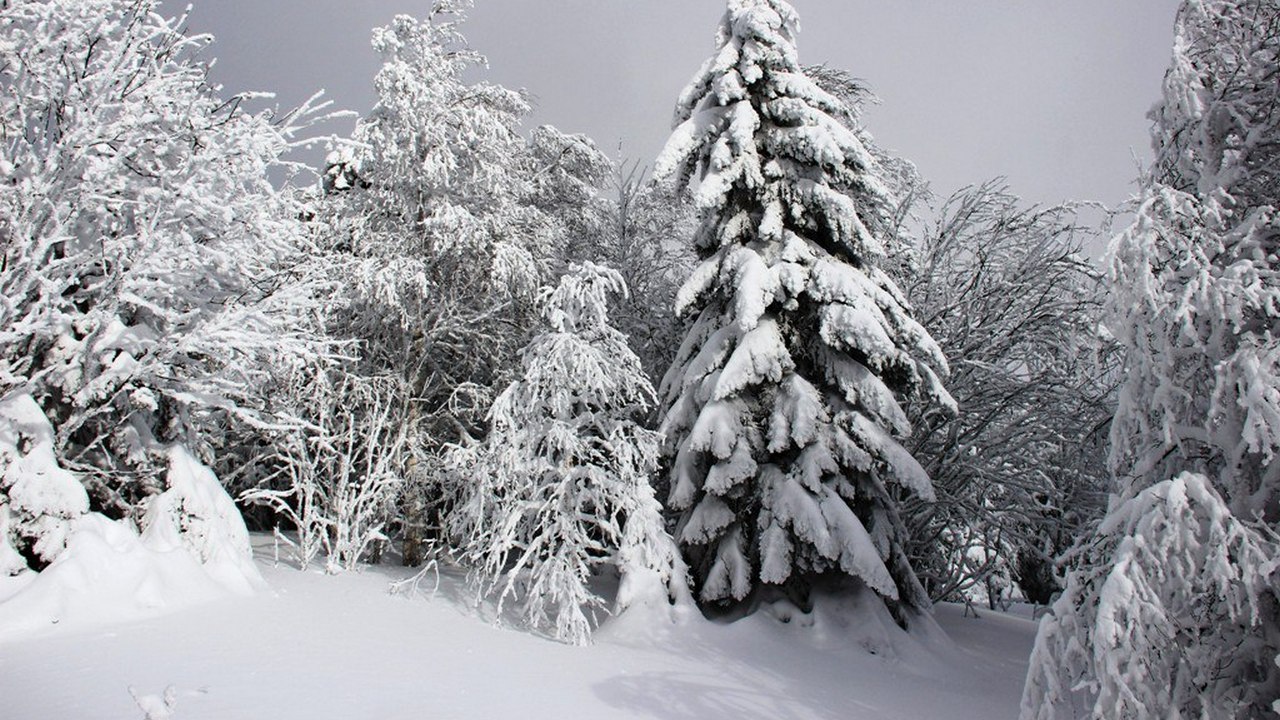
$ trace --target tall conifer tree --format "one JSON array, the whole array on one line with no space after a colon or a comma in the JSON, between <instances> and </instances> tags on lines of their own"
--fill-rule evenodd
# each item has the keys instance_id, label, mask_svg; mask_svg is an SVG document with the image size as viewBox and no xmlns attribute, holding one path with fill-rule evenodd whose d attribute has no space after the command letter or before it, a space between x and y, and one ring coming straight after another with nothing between
<instances>
[{"instance_id":1,"label":"tall conifer tree","mask_svg":"<svg viewBox=\"0 0 1280 720\"><path fill-rule=\"evenodd\" d=\"M689 558L700 599L708 605L732 606L762 587L779 586L799 598L822 576L855 577L900 611L925 609L929 602L907 561L893 487L931 499L930 478L898 442L911 430L899 400L919 391L946 405L954 405L939 379L948 369L939 347L915 320L900 290L878 267L892 204L877 163L857 135L838 122L842 103L804 75L794 46L799 18L783 0L731 0L718 32L717 50L680 97L675 130L658 164L658 171L692 187L702 218L693 242L702 260L678 295L678 310L693 315L693 324L662 387L670 460L670 505L681 513L676 535Z\"/></svg>"}]
</instances>

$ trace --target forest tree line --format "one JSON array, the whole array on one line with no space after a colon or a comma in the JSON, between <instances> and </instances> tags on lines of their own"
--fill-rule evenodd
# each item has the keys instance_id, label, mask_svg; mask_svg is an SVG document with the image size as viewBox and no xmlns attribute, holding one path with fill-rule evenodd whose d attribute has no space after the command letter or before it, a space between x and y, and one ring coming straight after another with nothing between
<instances>
[{"instance_id":1,"label":"forest tree line","mask_svg":"<svg viewBox=\"0 0 1280 720\"><path fill-rule=\"evenodd\" d=\"M274 530L301 563L339 572L392 556L410 565L447 561L468 568L477 585L560 639L586 643L601 614L659 594L725 616L783 599L806 609L818 589L870 589L906 628L935 601L1056 603L1037 644L1024 712L1047 719L1083 698L1095 708L1180 708L1187 718L1228 706L1244 718L1276 698L1275 520L1280 411L1277 179L1277 7L1274 0L1186 0L1177 17L1173 62L1152 118L1155 157L1133 205L1105 213L1129 221L1101 265L1083 251L1111 233L1089 206L1029 206L998 178L937 198L913 165L878 145L862 121L871 90L847 70L799 62L796 12L783 0L730 0L713 54L679 98L672 139L654 164L608 157L589 137L527 124L530 96L482 79L483 58L462 36L467 0L439 0L425 18L400 17L373 32L376 101L347 137L328 129L341 117L319 96L287 112L209 82L214 41L161 14L157 0L0 0L0 463L0 573L39 572L61 555L78 518L91 512L141 527L179 447L211 469L253 529ZM592 577L620 574L618 597L597 596ZM1167 657L1166 620L1191 651ZM296 160L318 146L327 153L321 168Z\"/></svg>"}]
</instances>

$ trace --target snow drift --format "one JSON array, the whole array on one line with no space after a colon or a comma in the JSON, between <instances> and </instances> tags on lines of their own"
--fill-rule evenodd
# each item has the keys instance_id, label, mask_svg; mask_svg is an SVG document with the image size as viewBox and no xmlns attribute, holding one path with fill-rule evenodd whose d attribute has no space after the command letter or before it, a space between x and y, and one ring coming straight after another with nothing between
<instances>
[{"instance_id":1,"label":"snow drift","mask_svg":"<svg viewBox=\"0 0 1280 720\"><path fill-rule=\"evenodd\" d=\"M166 491L150 500L140 533L132 522L89 512L87 495L74 474L59 465L52 449L52 427L29 395L18 395L0 403L0 549L0 637L27 634L58 624L87 625L135 619L229 596L248 595L266 586L252 560L249 537L239 512L210 469L181 447L170 448ZM39 572L32 570L19 548L49 565Z\"/></svg>"}]
</instances>

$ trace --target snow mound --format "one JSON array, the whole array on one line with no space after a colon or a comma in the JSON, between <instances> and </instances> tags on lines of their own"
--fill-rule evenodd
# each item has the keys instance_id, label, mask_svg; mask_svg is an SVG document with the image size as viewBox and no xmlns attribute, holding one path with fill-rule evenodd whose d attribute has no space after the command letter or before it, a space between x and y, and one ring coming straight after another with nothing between
<instances>
[{"instance_id":1,"label":"snow mound","mask_svg":"<svg viewBox=\"0 0 1280 720\"><path fill-rule=\"evenodd\" d=\"M219 482L213 471L194 458L185 447L178 446L170 449L170 466L167 478L168 489L152 501L143 523L144 529L143 540L148 546L164 552L184 548L197 559L209 575L235 594L247 595L266 586L254 562L249 535L239 510Z\"/></svg>"},{"instance_id":2,"label":"snow mound","mask_svg":"<svg viewBox=\"0 0 1280 720\"><path fill-rule=\"evenodd\" d=\"M32 553L45 562L53 561L62 553L75 520L89 511L89 499L83 487L74 475L60 466L55 456L53 428L33 398L27 394L18 394L0 400L0 576L20 575L27 569L27 563L18 552L13 543L27 545Z\"/></svg>"},{"instance_id":3,"label":"snow mound","mask_svg":"<svg viewBox=\"0 0 1280 720\"><path fill-rule=\"evenodd\" d=\"M936 666L955 655L953 643L930 614L909 611L906 630L899 626L878 596L867 587L847 586L835 588L815 589L809 599L812 606L807 611L782 598L762 605L759 612L741 621L759 626L760 631L766 631L766 625L781 626L782 632L794 641L817 650L827 650L855 647L870 655L923 668Z\"/></svg>"},{"instance_id":4,"label":"snow mound","mask_svg":"<svg viewBox=\"0 0 1280 720\"><path fill-rule=\"evenodd\" d=\"M654 569L634 567L621 579L615 602L614 615L601 624L595 634L624 645L653 645L682 632L687 632L688 625L695 620L701 620L701 616L685 584L685 567L679 566L677 580Z\"/></svg>"},{"instance_id":5,"label":"snow mound","mask_svg":"<svg viewBox=\"0 0 1280 720\"><path fill-rule=\"evenodd\" d=\"M85 627L144 618L219 599L249 595L266 586L252 559L249 536L234 505L210 470L191 457L184 448L170 451L169 489L152 500L140 535L129 522L113 520L94 512L72 521L66 548L48 568L30 578L21 576L0 587L0 594L8 587L12 596L0 595L0 639L20 636L57 626Z\"/></svg>"}]
</instances>

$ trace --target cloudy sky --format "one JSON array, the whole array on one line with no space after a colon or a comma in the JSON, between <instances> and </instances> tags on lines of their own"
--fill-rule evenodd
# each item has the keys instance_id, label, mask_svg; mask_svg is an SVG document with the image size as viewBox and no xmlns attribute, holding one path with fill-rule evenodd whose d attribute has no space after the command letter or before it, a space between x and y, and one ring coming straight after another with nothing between
<instances>
[{"instance_id":1,"label":"cloudy sky","mask_svg":"<svg viewBox=\"0 0 1280 720\"><path fill-rule=\"evenodd\" d=\"M1116 205L1131 195L1138 159L1147 156L1147 111L1158 95L1160 79L1169 57L1175 0L1019 0L793 0L801 16L801 61L842 67L867 80L883 101L867 118L877 140L913 161L941 193L998 175L1006 176L1015 192L1036 203L1088 198ZM464 31L473 45L490 58L490 80L529 90L539 101L534 121L589 135L612 154L649 161L664 144L676 95L710 52L724 0L478 0ZM216 78L228 91L272 90L287 107L322 89L342 108L365 111L372 102L371 80L378 62L368 43L369 30L399 13L425 14L431 0L193 0L192 29L215 34Z\"/></svg>"}]
</instances>

